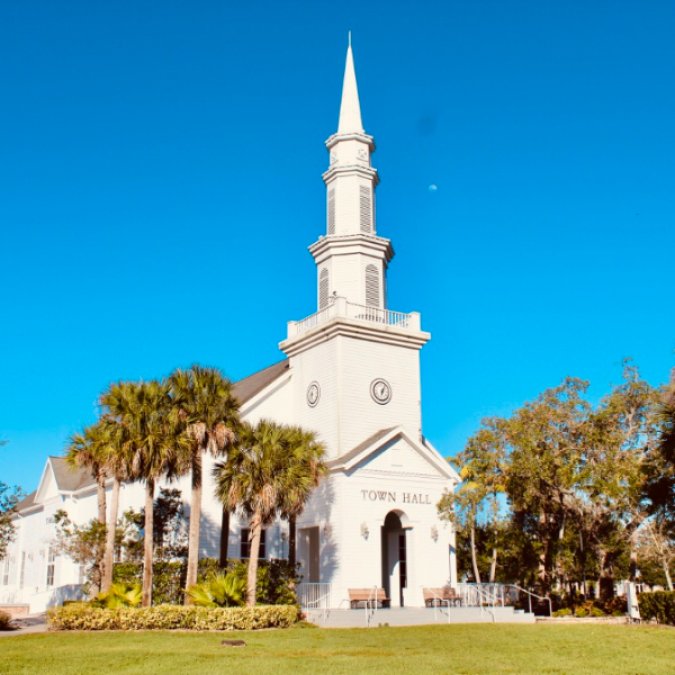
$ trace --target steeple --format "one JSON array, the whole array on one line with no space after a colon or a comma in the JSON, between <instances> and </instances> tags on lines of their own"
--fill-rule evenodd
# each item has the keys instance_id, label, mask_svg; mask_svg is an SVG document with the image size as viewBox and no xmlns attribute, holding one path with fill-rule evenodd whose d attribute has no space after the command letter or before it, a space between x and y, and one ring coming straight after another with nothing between
<instances>
[{"instance_id":1,"label":"steeple","mask_svg":"<svg viewBox=\"0 0 675 675\"><path fill-rule=\"evenodd\" d=\"M337 134L364 133L361 117L360 105L351 44L351 34L350 32L346 60L338 127Z\"/></svg>"},{"instance_id":2,"label":"steeple","mask_svg":"<svg viewBox=\"0 0 675 675\"><path fill-rule=\"evenodd\" d=\"M371 155L374 150L374 141L363 129L350 35L346 58L338 130L326 140L326 144L330 157L328 170L322 176L326 186L326 234L309 248L317 265L317 297L319 310L326 308L333 298L341 298L354 305L380 309L386 309L386 269L394 253L390 241L376 234L375 191L378 181L378 174L371 164Z\"/></svg>"}]
</instances>

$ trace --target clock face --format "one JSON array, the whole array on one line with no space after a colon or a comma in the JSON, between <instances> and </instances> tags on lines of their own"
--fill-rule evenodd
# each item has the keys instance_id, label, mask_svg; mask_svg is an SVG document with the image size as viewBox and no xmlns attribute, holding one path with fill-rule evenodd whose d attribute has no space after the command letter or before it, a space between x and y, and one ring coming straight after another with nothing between
<instances>
[{"instance_id":1,"label":"clock face","mask_svg":"<svg viewBox=\"0 0 675 675\"><path fill-rule=\"evenodd\" d=\"M320 388L318 382L315 381L310 383L308 387L306 396L308 405L311 407L315 407L318 403L320 396Z\"/></svg>"},{"instance_id":2,"label":"clock face","mask_svg":"<svg viewBox=\"0 0 675 675\"><path fill-rule=\"evenodd\" d=\"M391 400L392 392L390 384L384 379L379 378L372 381L370 388L371 396L375 402L382 405L386 404Z\"/></svg>"}]
</instances>

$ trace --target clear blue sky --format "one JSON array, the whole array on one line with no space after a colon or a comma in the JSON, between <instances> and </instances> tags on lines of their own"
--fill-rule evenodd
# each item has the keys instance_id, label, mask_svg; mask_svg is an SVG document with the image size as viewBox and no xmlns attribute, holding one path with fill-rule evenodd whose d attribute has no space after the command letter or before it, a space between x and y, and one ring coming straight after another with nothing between
<instances>
[{"instance_id":1,"label":"clear blue sky","mask_svg":"<svg viewBox=\"0 0 675 675\"><path fill-rule=\"evenodd\" d=\"M113 380L157 377L194 362L219 366L234 380L278 360L287 319L300 319L316 310L314 265L306 249L324 229L325 140L336 128L347 32L352 29L364 124L378 143L378 234L392 238L397 253L389 272L389 306L398 311L419 310L432 338L422 354L424 432L445 455L457 452L484 415L504 414L570 374L591 380L594 398L620 380L622 358L631 355L653 385L665 382L675 362L675 3L614 0L387 2L81 2L25 1L0 3L0 437L10 441L0 452L0 480L34 489L47 454L61 454L68 435L94 420L97 395Z\"/></svg>"}]
</instances>

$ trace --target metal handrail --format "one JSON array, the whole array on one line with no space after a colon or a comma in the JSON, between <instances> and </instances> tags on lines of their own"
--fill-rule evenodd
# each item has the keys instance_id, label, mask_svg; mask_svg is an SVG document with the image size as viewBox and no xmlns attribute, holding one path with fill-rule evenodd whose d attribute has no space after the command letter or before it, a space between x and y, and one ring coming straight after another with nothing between
<instances>
[{"instance_id":1,"label":"metal handrail","mask_svg":"<svg viewBox=\"0 0 675 675\"><path fill-rule=\"evenodd\" d=\"M472 604L471 593L474 593L479 605L485 604L492 607L501 606L505 606L505 589L510 588L528 595L528 602L529 612L532 613L532 597L548 602L549 608L549 613L552 617L552 603L549 597L539 595L516 584L486 583L479 584L460 584L462 594L467 604Z\"/></svg>"},{"instance_id":2,"label":"metal handrail","mask_svg":"<svg viewBox=\"0 0 675 675\"><path fill-rule=\"evenodd\" d=\"M546 596L541 596L535 593L521 587L516 584L509 584L509 585L524 593L528 594L528 600L529 612L532 613L532 597L535 597L541 600L547 600L549 607L549 616L552 616L552 605L550 597Z\"/></svg>"}]
</instances>

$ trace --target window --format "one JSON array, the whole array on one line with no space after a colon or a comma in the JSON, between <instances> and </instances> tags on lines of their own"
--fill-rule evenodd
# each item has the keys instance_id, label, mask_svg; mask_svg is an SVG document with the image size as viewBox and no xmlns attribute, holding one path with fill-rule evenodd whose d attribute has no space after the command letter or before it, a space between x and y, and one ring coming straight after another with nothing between
<instances>
[{"instance_id":1,"label":"window","mask_svg":"<svg viewBox=\"0 0 675 675\"><path fill-rule=\"evenodd\" d=\"M9 576L10 560L8 555L4 560L3 572L2 577L2 584L6 586L9 584Z\"/></svg>"},{"instance_id":2,"label":"window","mask_svg":"<svg viewBox=\"0 0 675 675\"><path fill-rule=\"evenodd\" d=\"M251 533L250 528L242 528L241 531L240 554L240 558L247 559L250 557L251 543L250 539ZM266 556L266 530L262 529L258 558L263 560Z\"/></svg>"},{"instance_id":3,"label":"window","mask_svg":"<svg viewBox=\"0 0 675 675\"><path fill-rule=\"evenodd\" d=\"M328 281L329 283L328 274L328 270L325 268L323 268L320 273L319 280L319 310L324 309L328 304Z\"/></svg>"},{"instance_id":4,"label":"window","mask_svg":"<svg viewBox=\"0 0 675 675\"><path fill-rule=\"evenodd\" d=\"M55 559L55 553L53 548L49 546L48 552L47 569L47 573L46 584L48 588L54 585Z\"/></svg>"},{"instance_id":5,"label":"window","mask_svg":"<svg viewBox=\"0 0 675 675\"><path fill-rule=\"evenodd\" d=\"M328 193L327 232L329 236L335 234L335 194L334 189L329 189Z\"/></svg>"},{"instance_id":6,"label":"window","mask_svg":"<svg viewBox=\"0 0 675 675\"><path fill-rule=\"evenodd\" d=\"M380 307L380 296L379 273L377 267L370 263L365 270L365 289L366 305L370 307Z\"/></svg>"},{"instance_id":7,"label":"window","mask_svg":"<svg viewBox=\"0 0 675 675\"><path fill-rule=\"evenodd\" d=\"M23 589L25 576L26 558L26 552L22 550L21 559L21 564L19 582L19 587Z\"/></svg>"},{"instance_id":8,"label":"window","mask_svg":"<svg viewBox=\"0 0 675 675\"><path fill-rule=\"evenodd\" d=\"M360 230L365 233L372 233L372 220L371 197L371 187L362 185L360 188Z\"/></svg>"}]
</instances>

